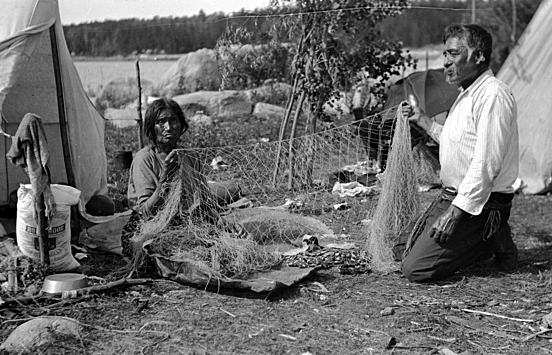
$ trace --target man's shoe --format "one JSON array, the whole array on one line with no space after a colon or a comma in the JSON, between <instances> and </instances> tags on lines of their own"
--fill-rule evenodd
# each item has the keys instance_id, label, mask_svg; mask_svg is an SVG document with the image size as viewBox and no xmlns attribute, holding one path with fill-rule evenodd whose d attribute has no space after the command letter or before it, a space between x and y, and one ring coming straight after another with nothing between
<instances>
[{"instance_id":1,"label":"man's shoe","mask_svg":"<svg viewBox=\"0 0 552 355\"><path fill-rule=\"evenodd\" d=\"M516 245L513 240L511 234L510 226L506 223L495 235L494 242L494 253L495 257L494 262L502 271L507 272L511 272L515 270L517 266L518 254L518 250Z\"/></svg>"}]
</instances>

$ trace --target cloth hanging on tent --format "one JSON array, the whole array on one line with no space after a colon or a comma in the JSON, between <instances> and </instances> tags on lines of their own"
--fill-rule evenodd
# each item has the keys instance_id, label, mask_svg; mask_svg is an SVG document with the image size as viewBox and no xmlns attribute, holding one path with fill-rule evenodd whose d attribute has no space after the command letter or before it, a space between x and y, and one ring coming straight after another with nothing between
<instances>
[{"instance_id":1,"label":"cloth hanging on tent","mask_svg":"<svg viewBox=\"0 0 552 355\"><path fill-rule=\"evenodd\" d=\"M46 135L44 129L41 118L37 115L31 113L27 113L22 120L12 140L12 144L10 149L6 155L11 162L15 165L23 168L29 177L34 197L44 194L47 215L51 214L55 208L55 202L50 189L50 179L47 165L49 158Z\"/></svg>"}]
</instances>

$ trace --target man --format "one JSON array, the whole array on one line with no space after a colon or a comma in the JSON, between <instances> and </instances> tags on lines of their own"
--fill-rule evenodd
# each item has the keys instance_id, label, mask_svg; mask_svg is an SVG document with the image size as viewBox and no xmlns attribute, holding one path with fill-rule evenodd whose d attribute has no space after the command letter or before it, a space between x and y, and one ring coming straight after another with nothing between
<instances>
[{"instance_id":1,"label":"man","mask_svg":"<svg viewBox=\"0 0 552 355\"><path fill-rule=\"evenodd\" d=\"M402 271L411 282L429 282L439 280L478 261L494 256L500 268L508 272L516 268L518 250L512 239L508 221L514 192L512 186L518 174L518 138L516 104L512 94L507 86L495 78L489 67L492 45L492 36L478 24L463 25L455 24L446 28L443 37L444 45L444 69L447 82L458 86L461 91L450 112L444 126L437 124L418 109L409 106L402 110L409 115L411 120L427 131L429 135L440 143L441 182L444 188L440 195L416 222L411 229L402 233L394 250L395 255L402 260Z\"/></svg>"}]
</instances>

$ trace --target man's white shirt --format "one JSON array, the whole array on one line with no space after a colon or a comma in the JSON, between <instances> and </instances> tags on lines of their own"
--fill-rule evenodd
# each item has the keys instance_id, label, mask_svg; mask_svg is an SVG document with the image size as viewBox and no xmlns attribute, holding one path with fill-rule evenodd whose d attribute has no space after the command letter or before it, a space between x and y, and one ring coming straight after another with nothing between
<instances>
[{"instance_id":1,"label":"man's white shirt","mask_svg":"<svg viewBox=\"0 0 552 355\"><path fill-rule=\"evenodd\" d=\"M452 203L459 208L473 215L479 215L492 192L513 193L513 184L518 175L519 151L516 104L513 95L508 87L494 76L490 69L481 75L466 89L461 91L450 112L443 127L434 122L428 134L440 143L441 179L443 186L455 188L458 193Z\"/></svg>"}]
</instances>

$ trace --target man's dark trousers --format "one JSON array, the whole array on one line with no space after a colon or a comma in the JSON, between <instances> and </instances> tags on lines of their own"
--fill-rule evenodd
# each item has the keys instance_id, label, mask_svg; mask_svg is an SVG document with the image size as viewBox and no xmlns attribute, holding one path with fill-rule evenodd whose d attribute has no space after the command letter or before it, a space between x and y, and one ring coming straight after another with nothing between
<instances>
[{"instance_id":1,"label":"man's dark trousers","mask_svg":"<svg viewBox=\"0 0 552 355\"><path fill-rule=\"evenodd\" d=\"M494 241L498 233L511 233L508 222L513 194L493 193L479 216L469 215L461 220L447 243L439 243L429 236L429 232L435 220L447 211L455 195L444 190L426 212L419 223L417 237L413 236L409 250L405 254L404 252L407 241L414 227L415 222L400 235L398 243L393 250L397 258L402 260L402 272L411 282L430 282L439 280L473 264L479 261L492 257ZM489 229L494 220L496 225Z\"/></svg>"}]
</instances>

